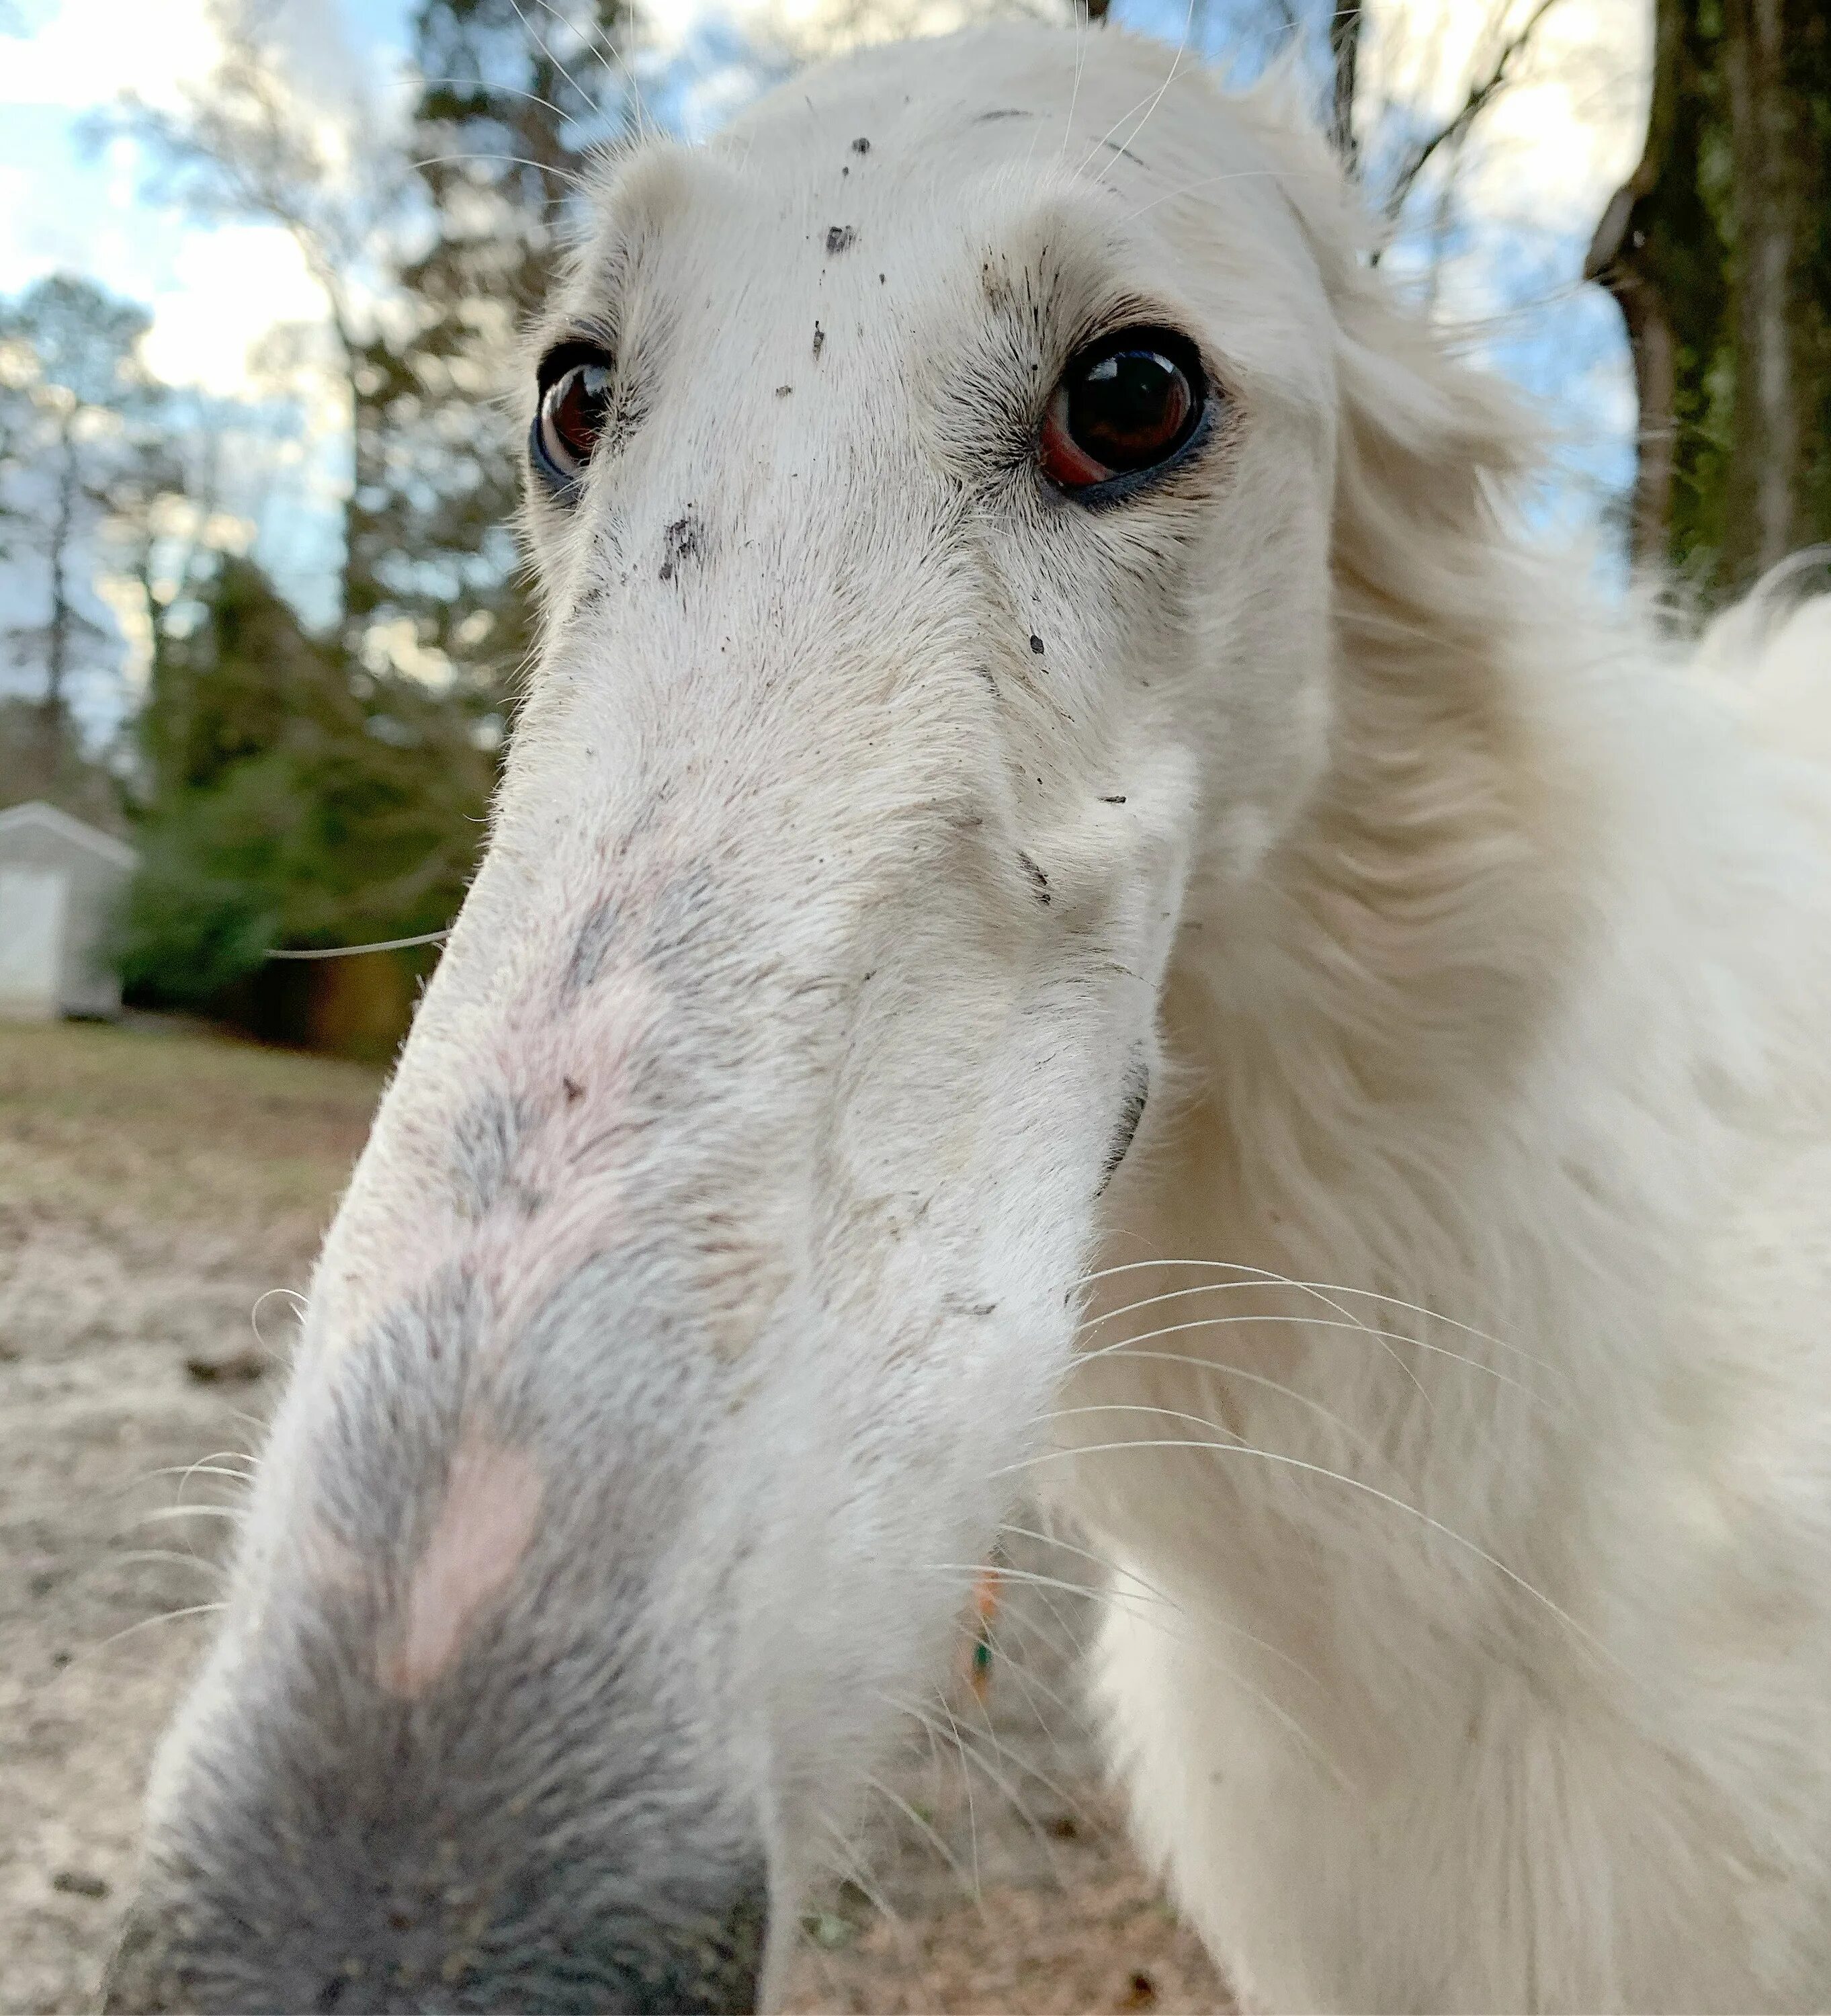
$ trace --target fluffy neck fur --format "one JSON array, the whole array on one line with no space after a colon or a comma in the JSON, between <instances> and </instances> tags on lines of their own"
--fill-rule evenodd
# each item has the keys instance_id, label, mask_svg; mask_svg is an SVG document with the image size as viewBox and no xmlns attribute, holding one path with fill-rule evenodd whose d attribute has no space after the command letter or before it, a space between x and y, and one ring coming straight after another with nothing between
<instances>
[{"instance_id":1,"label":"fluffy neck fur","mask_svg":"<svg viewBox=\"0 0 1831 2016\"><path fill-rule=\"evenodd\" d=\"M1702 693L1638 620L1516 546L1465 488L1461 529L1441 531L1428 571L1351 512L1339 538L1336 740L1322 789L1257 880L1200 880L1165 1003L1176 1067L1124 1179L1064 1432L1081 1453L1059 1467L1068 1501L1114 1566L1099 1671L1141 1836L1243 1992L1275 2007L1817 2007L1830 1898L1816 1821L1831 1793L1822 1375L1815 1362L1831 1273L1819 1213L1831 1184L1831 1093L1819 1025L1831 991L1831 911L1820 866L1831 826L1825 774L1738 734L1738 705Z\"/></svg>"},{"instance_id":2,"label":"fluffy neck fur","mask_svg":"<svg viewBox=\"0 0 1831 2016\"><path fill-rule=\"evenodd\" d=\"M1116 1541L1288 1651L1326 1640L1322 1683L1336 1710L1369 1708L1349 1645L1422 1681L1430 1698L1459 1692L1497 1644L1563 1669L1613 1636L1610 1521L1641 1516L1618 1487L1707 1409L1710 1347L1696 1315L1711 1235L1772 1131L1783 1031L1810 1013L1796 916L1780 899L1797 839L1752 757L1725 752L1722 723L1639 621L1510 539L1487 502L1519 440L1502 427L1410 452L1350 421L1337 531L1337 716L1331 769L1305 816L1250 883L1199 877L1166 1006L1176 1077L1124 1191L1095 1310L1110 1312L1088 1333L1093 1348L1139 1340L1083 1367L1081 1443L1236 1441L1263 1453L1121 1449L1081 1463L1084 1496ZM1438 503L1433 538L1386 506L1391 482Z\"/></svg>"}]
</instances>

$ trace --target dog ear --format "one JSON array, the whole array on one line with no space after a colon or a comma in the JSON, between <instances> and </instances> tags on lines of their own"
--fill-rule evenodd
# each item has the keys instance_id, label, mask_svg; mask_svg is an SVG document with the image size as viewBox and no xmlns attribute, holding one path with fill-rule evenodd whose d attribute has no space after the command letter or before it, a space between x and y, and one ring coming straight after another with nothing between
<instances>
[{"instance_id":1,"label":"dog ear","mask_svg":"<svg viewBox=\"0 0 1831 2016\"><path fill-rule=\"evenodd\" d=\"M1399 522L1438 537L1491 529L1497 504L1539 463L1545 443L1509 387L1455 354L1444 331L1396 297L1377 268L1359 265L1340 275L1333 294L1338 331L1336 362L1341 427L1336 501L1337 545L1351 550L1359 538L1396 530Z\"/></svg>"},{"instance_id":2,"label":"dog ear","mask_svg":"<svg viewBox=\"0 0 1831 2016\"><path fill-rule=\"evenodd\" d=\"M1491 530L1496 502L1541 464L1546 441L1508 386L1458 354L1457 333L1433 320L1421 304L1409 302L1374 255L1383 235L1358 185L1348 182L1334 157L1296 106L1289 87L1274 80L1246 101L1259 114L1261 139L1279 164L1279 185L1307 241L1334 316L1340 423L1336 508L1337 545L1352 553L1369 535L1376 546L1405 527L1440 539Z\"/></svg>"}]
</instances>

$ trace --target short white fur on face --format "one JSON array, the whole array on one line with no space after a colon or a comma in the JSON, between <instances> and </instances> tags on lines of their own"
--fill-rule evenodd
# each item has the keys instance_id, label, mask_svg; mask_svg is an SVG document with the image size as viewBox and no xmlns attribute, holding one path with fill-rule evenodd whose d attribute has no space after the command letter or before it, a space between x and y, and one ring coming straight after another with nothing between
<instances>
[{"instance_id":1,"label":"short white fur on face","mask_svg":"<svg viewBox=\"0 0 1831 2016\"><path fill-rule=\"evenodd\" d=\"M1824 1363L1830 811L1819 772L1757 747L1724 704L1508 526L1507 494L1534 449L1511 404L1390 297L1333 167L1272 92L1241 100L1126 38L1011 28L858 56L797 81L701 151L646 146L606 168L594 226L542 324L534 358L593 358L603 427L576 481L531 477L527 520L545 621L483 866L327 1243L216 1650L159 1763L142 1920L116 1975L115 2007L325 2006L326 1982L375 1981L377 2007L739 2007L773 1993L805 1893L908 1698L944 1660L963 1581L1021 1483L1048 1492L1163 1607L1111 1606L1100 1678L1141 1835L1225 1966L1268 2008L1821 2007L1831 1994L1831 1386ZM1071 359L1128 328L1186 345L1210 402L1184 449L1137 484L1077 497L1039 466L1038 432Z\"/></svg>"}]
</instances>

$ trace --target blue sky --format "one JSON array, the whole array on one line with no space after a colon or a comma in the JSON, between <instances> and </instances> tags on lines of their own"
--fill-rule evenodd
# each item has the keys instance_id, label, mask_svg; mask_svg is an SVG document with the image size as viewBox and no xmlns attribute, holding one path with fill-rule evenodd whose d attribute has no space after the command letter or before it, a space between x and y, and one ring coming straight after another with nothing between
<instances>
[{"instance_id":1,"label":"blue sky","mask_svg":"<svg viewBox=\"0 0 1831 2016\"><path fill-rule=\"evenodd\" d=\"M260 225L202 223L158 196L149 165L133 140L100 131L129 92L158 109L178 108L185 85L207 77L218 49L205 0L0 0L0 295L12 296L52 272L77 272L150 308L154 318L144 355L161 380L250 405L248 433L225 443L224 509L311 617L327 617L338 559L335 495L347 461L341 443L288 401L255 401L249 354L275 324L317 324L323 315L322 297L283 232ZM409 0L290 0L304 31L335 42L353 64L383 76L399 70ZM0 607L29 608L41 592L34 566L0 566ZM105 728L124 699L113 682L93 682L77 696L92 727ZM118 655L131 673L135 653L129 635Z\"/></svg>"},{"instance_id":2,"label":"blue sky","mask_svg":"<svg viewBox=\"0 0 1831 2016\"><path fill-rule=\"evenodd\" d=\"M250 227L203 228L147 196L146 167L130 141L95 145L84 129L130 92L162 108L178 105L184 85L207 75L216 49L204 0L9 0L10 25L27 32L0 38L0 292L10 293L53 269L79 271L155 308L159 319L150 354L162 374L227 392L241 381L246 343L273 320L319 312L318 297L278 244L278 234ZM297 10L338 38L364 67L392 70L404 54L406 0L316 0Z\"/></svg>"},{"instance_id":3,"label":"blue sky","mask_svg":"<svg viewBox=\"0 0 1831 2016\"><path fill-rule=\"evenodd\" d=\"M161 378L232 398L257 396L250 356L274 326L321 322L323 303L296 249L277 229L200 221L158 198L146 163L128 139L97 139L93 128L128 92L169 108L208 72L217 48L207 0L0 0L0 295L58 269L82 273L153 309L146 360ZM1464 166L1477 224L1446 240L1440 297L1456 314L1487 326L1480 337L1493 361L1560 407L1573 437L1573 480L1559 493L1561 515L1580 517L1629 475L1632 400L1625 347L1611 304L1574 285L1583 245L1602 203L1638 153L1649 0L1563 0L1548 20L1544 61L1487 124L1480 150ZM333 409L294 403L290 440L268 383L264 417L242 460L259 475L228 507L243 511L260 555L310 615L326 616L336 562L335 493L345 463ZM702 135L753 88L746 53L757 44L808 41L829 0L652 0L643 70L650 110L692 138ZM1363 73L1367 108L1386 123L1429 117L1460 95L1483 21L1508 0L1373 0L1374 41ZM327 103L340 88L364 90L383 103L397 93L412 0L279 0L279 18ZM1264 0L1114 0L1117 17L1174 43L1186 31L1252 70L1261 41L1239 31L1271 13ZM929 0L936 26L971 9L971 0Z\"/></svg>"}]
</instances>

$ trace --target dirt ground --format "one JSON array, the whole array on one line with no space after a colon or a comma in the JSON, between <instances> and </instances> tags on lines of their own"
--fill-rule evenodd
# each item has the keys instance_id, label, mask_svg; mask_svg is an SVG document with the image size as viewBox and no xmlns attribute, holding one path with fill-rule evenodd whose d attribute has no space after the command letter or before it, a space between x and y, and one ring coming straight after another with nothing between
<instances>
[{"instance_id":1,"label":"dirt ground","mask_svg":"<svg viewBox=\"0 0 1831 2016\"><path fill-rule=\"evenodd\" d=\"M143 1773L153 1739L199 1652L239 1473L277 1383L259 1334L283 1334L282 1288L297 1287L365 1130L379 1080L357 1067L261 1049L175 1024L0 1028L0 2010L33 2013L89 2007L130 1878ZM964 1637L960 1679L891 1773L861 1869L811 1909L791 2007L797 2011L1227 2011L1225 1990L1124 1845L1074 1705L1074 1643L1085 1620L1072 1593L1014 1586L1002 1608L985 1699L974 1694ZM1074 1557L1031 1541L1020 1564L1071 1582Z\"/></svg>"}]
</instances>

